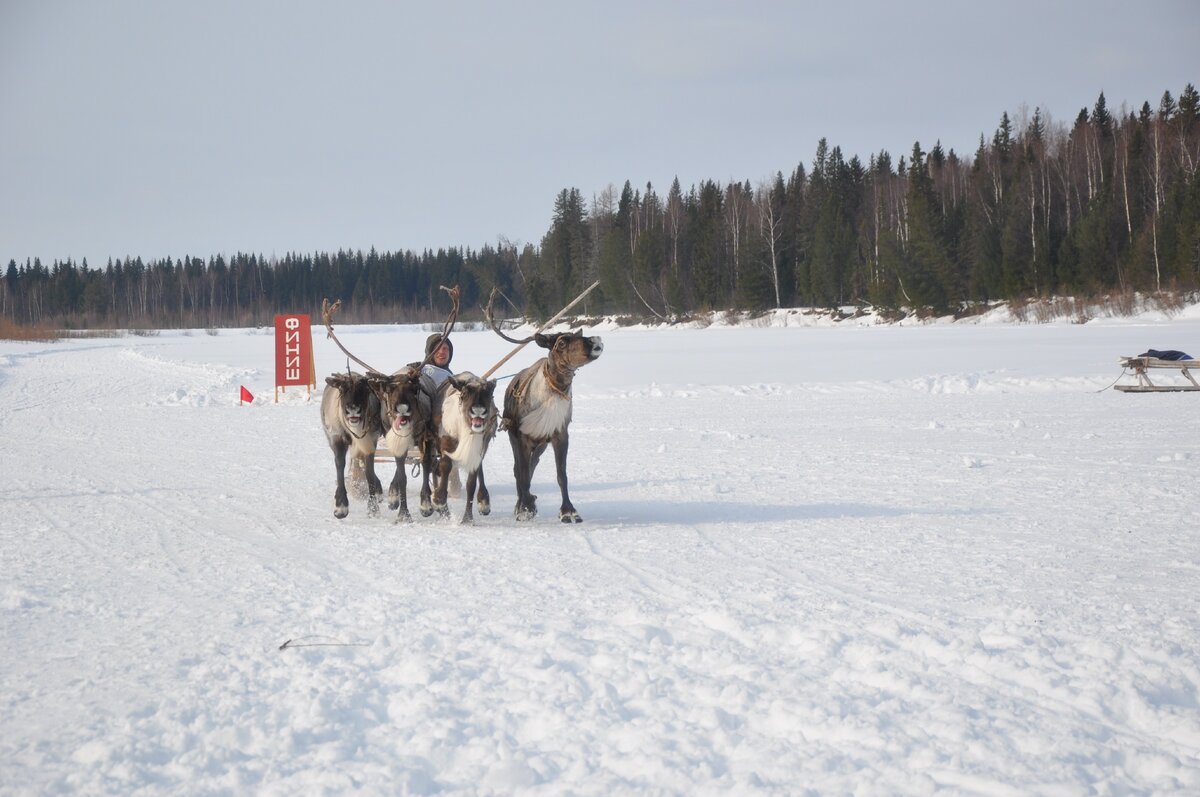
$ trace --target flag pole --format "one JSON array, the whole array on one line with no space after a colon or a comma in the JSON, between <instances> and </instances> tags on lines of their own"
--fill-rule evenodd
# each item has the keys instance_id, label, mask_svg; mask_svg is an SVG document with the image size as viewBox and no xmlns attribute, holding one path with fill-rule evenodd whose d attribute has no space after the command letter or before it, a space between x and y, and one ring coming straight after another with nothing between
<instances>
[{"instance_id":1,"label":"flag pole","mask_svg":"<svg viewBox=\"0 0 1200 797\"><path fill-rule=\"evenodd\" d=\"M534 335L538 334L556 322L600 284L600 280L596 280L571 302L550 319L536 329ZM531 341L520 344L483 374L482 378L486 379L506 362L515 355Z\"/></svg>"}]
</instances>

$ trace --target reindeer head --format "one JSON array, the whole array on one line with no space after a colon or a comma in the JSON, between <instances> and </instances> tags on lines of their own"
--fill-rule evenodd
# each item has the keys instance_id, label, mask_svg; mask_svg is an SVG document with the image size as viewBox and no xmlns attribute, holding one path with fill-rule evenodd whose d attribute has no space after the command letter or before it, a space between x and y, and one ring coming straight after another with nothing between
<instances>
[{"instance_id":1,"label":"reindeer head","mask_svg":"<svg viewBox=\"0 0 1200 797\"><path fill-rule=\"evenodd\" d=\"M360 374L351 372L347 374L338 373L327 377L326 383L337 390L340 396L339 407L344 421L350 429L356 433L361 433L372 424L371 413L378 410L372 406L373 393L368 378Z\"/></svg>"},{"instance_id":2,"label":"reindeer head","mask_svg":"<svg viewBox=\"0 0 1200 797\"><path fill-rule=\"evenodd\" d=\"M494 391L497 383L495 379L485 380L469 372L464 372L447 378L447 384L460 394L460 402L465 420L472 434L476 434L495 431L497 410L494 400Z\"/></svg>"},{"instance_id":3,"label":"reindeer head","mask_svg":"<svg viewBox=\"0 0 1200 797\"><path fill-rule=\"evenodd\" d=\"M406 368L389 376L374 374L368 377L370 387L380 401L384 426L400 434L412 431L413 415L418 408L420 386L418 370L411 368Z\"/></svg>"},{"instance_id":4,"label":"reindeer head","mask_svg":"<svg viewBox=\"0 0 1200 797\"><path fill-rule=\"evenodd\" d=\"M537 334L534 339L538 345L549 350L549 358L556 367L575 370L598 358L603 353L603 344L600 336L584 337L582 328L574 332L560 333L551 335Z\"/></svg>"}]
</instances>

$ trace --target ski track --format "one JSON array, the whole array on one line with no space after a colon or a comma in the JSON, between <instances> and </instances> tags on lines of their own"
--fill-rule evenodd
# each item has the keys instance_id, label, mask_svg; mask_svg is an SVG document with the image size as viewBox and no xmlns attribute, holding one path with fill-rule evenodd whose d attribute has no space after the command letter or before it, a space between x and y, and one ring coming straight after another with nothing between
<instances>
[{"instance_id":1,"label":"ski track","mask_svg":"<svg viewBox=\"0 0 1200 797\"><path fill-rule=\"evenodd\" d=\"M919 337L945 355L948 330L904 330L902 345L871 329L878 351L862 347L864 331L728 330L606 332L607 354L577 376L571 460L572 496L586 523L560 525L551 453L533 478L542 515L527 525L512 521L511 451L498 437L485 462L494 511L471 526L426 518L398 524L385 504L373 518L359 499L344 522L332 518L333 462L319 429L317 401L293 390L270 402L271 336L255 333L0 345L0 429L6 454L0 501L0 626L10 650L0 665L0 794L312 793L419 794L1186 794L1200 792L1200 565L1192 475L1200 454L1192 396L1096 393L1114 378L1086 364L1055 375L1045 357L1082 335L1112 363L1125 346L1119 329L1044 330L1053 345L1014 352L995 329L953 330L975 342L963 368L922 357ZM426 331L347 329L342 338L368 361L388 363L394 345L417 351ZM865 365L831 372L810 346L848 347ZM464 333L457 348L490 362L505 352L487 336ZM632 356L644 347L658 354L653 379L643 379ZM238 408L237 385L250 383L261 398ZM342 366L318 346L318 374Z\"/></svg>"}]
</instances>

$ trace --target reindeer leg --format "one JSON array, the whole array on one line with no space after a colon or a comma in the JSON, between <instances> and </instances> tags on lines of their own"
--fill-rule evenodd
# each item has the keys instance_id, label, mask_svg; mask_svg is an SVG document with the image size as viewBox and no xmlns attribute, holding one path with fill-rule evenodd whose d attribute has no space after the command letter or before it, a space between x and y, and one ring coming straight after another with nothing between
<instances>
[{"instance_id":1,"label":"reindeer leg","mask_svg":"<svg viewBox=\"0 0 1200 797\"><path fill-rule=\"evenodd\" d=\"M388 508L393 511L397 510L401 505L401 497L404 493L406 489L406 476L404 472L404 462L403 458L395 458L396 470L390 483L388 490Z\"/></svg>"},{"instance_id":2,"label":"reindeer leg","mask_svg":"<svg viewBox=\"0 0 1200 797\"><path fill-rule=\"evenodd\" d=\"M519 432L509 429L509 439L513 451L514 469L514 474L518 496L513 516L519 521L531 520L536 514L536 497L530 494L530 486L532 471L530 464L530 448L526 445Z\"/></svg>"},{"instance_id":3,"label":"reindeer leg","mask_svg":"<svg viewBox=\"0 0 1200 797\"><path fill-rule=\"evenodd\" d=\"M568 493L567 456L569 444L569 437L565 428L561 433L555 436L552 441L554 451L558 483L560 487L562 502L559 514L560 521L567 523L573 522L578 523L583 521L571 502Z\"/></svg>"},{"instance_id":4,"label":"reindeer leg","mask_svg":"<svg viewBox=\"0 0 1200 797\"><path fill-rule=\"evenodd\" d=\"M431 473L434 465L431 447L427 447L422 450L421 472L422 470L422 485L420 493L420 499L419 508L420 512L423 517L429 517L433 512L433 507L431 499L431 490L430 485Z\"/></svg>"},{"instance_id":5,"label":"reindeer leg","mask_svg":"<svg viewBox=\"0 0 1200 797\"><path fill-rule=\"evenodd\" d=\"M460 524L468 525L473 524L474 520L472 506L474 498L474 494L479 470L471 471L467 476L465 510Z\"/></svg>"},{"instance_id":6,"label":"reindeer leg","mask_svg":"<svg viewBox=\"0 0 1200 797\"><path fill-rule=\"evenodd\" d=\"M348 515L349 509L345 478L346 457L348 445L342 442L332 444L335 461L335 466L337 477L337 485L334 498L335 502L335 517L342 519Z\"/></svg>"},{"instance_id":7,"label":"reindeer leg","mask_svg":"<svg viewBox=\"0 0 1200 797\"><path fill-rule=\"evenodd\" d=\"M449 510L447 506L447 493L449 472L455 466L449 456L441 455L438 460L436 468L436 485L433 490L432 505L439 515L443 517L449 517Z\"/></svg>"},{"instance_id":8,"label":"reindeer leg","mask_svg":"<svg viewBox=\"0 0 1200 797\"><path fill-rule=\"evenodd\" d=\"M398 509L397 522L410 522L412 518L407 505L407 486L406 461L404 457L395 457L396 471L389 489L389 509L394 510Z\"/></svg>"},{"instance_id":9,"label":"reindeer leg","mask_svg":"<svg viewBox=\"0 0 1200 797\"><path fill-rule=\"evenodd\" d=\"M485 516L490 514L490 494L486 486L484 476L484 472L481 464L477 472L478 480L478 487L476 493L477 506L480 514Z\"/></svg>"},{"instance_id":10,"label":"reindeer leg","mask_svg":"<svg viewBox=\"0 0 1200 797\"><path fill-rule=\"evenodd\" d=\"M531 487L532 477L535 473L541 456L546 446L545 442L538 445L531 445L531 449L528 457L529 464L528 469L529 479L526 490L529 504L535 516L537 513L536 504L537 496L531 492Z\"/></svg>"},{"instance_id":11,"label":"reindeer leg","mask_svg":"<svg viewBox=\"0 0 1200 797\"><path fill-rule=\"evenodd\" d=\"M369 454L364 454L365 468L368 491L367 507L368 515L373 516L377 516L379 512L379 499L383 492L382 485L380 480L375 472L375 462L374 451Z\"/></svg>"}]
</instances>

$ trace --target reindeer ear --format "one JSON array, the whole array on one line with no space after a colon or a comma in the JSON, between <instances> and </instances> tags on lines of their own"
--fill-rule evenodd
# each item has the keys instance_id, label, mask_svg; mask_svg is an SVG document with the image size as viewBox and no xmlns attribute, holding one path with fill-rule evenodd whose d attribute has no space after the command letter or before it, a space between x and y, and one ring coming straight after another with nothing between
<instances>
[{"instance_id":1,"label":"reindeer ear","mask_svg":"<svg viewBox=\"0 0 1200 797\"><path fill-rule=\"evenodd\" d=\"M534 339L538 346L548 349L552 348L558 336L547 335L542 333L537 333Z\"/></svg>"},{"instance_id":2,"label":"reindeer ear","mask_svg":"<svg viewBox=\"0 0 1200 797\"><path fill-rule=\"evenodd\" d=\"M339 375L326 376L326 384L332 387L340 388L344 382L345 378Z\"/></svg>"}]
</instances>

